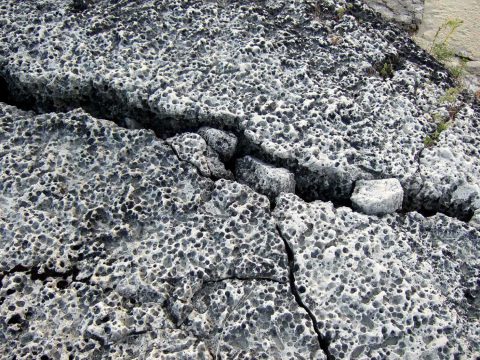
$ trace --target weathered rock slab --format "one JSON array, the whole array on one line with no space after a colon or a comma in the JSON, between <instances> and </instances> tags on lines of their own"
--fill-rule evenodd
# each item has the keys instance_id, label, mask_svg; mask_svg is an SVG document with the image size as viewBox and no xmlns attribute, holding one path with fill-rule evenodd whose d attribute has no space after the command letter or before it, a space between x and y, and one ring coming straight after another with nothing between
<instances>
[{"instance_id":1,"label":"weathered rock slab","mask_svg":"<svg viewBox=\"0 0 480 360\"><path fill-rule=\"evenodd\" d=\"M242 136L243 145L254 149L257 156L298 173L297 188L312 199L347 201L356 180L398 177L413 208L421 204L432 211L456 209L450 201L452 193L467 177L474 185L479 185L478 167L472 160L442 177L418 176L418 158L424 148L424 138L435 131L436 125L431 116L443 106L439 99L452 84L446 72L410 40L404 32L379 20L359 3L349 6L342 0L323 2L285 0L278 3L253 1L231 2L226 7L223 2L159 1L125 2L95 1L79 8L66 1L21 1L7 0L0 5L0 72L17 100L41 110L59 110L83 106L93 113L129 124L134 120L164 136L205 126L231 129ZM464 131L474 135L477 110L465 106ZM473 159L468 143L459 142L454 150L459 158ZM471 204L465 204L461 217L475 210ZM421 189L437 188L441 195Z\"/></svg>"},{"instance_id":2,"label":"weathered rock slab","mask_svg":"<svg viewBox=\"0 0 480 360\"><path fill-rule=\"evenodd\" d=\"M425 218L414 212L406 216L394 215L379 217L360 214L345 208L335 209L332 204L318 201L307 204L293 194L281 194L274 212L282 233L294 252L296 266L295 279L304 301L316 317L320 332L331 339L330 351L335 358L345 359L398 358L477 358L480 354L480 327L478 321L480 308L478 303L480 266L479 258L480 232L464 223L441 215Z\"/></svg>"}]
</instances>

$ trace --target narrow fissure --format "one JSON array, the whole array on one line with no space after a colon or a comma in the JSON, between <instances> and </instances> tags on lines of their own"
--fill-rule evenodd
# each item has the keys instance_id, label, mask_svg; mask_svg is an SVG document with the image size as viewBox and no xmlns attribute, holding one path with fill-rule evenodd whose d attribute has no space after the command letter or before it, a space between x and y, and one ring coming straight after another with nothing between
<instances>
[{"instance_id":1,"label":"narrow fissure","mask_svg":"<svg viewBox=\"0 0 480 360\"><path fill-rule=\"evenodd\" d=\"M200 127L207 126L231 132L238 138L238 144L234 156L228 161L224 163L226 169L235 174L235 164L238 158L250 155L276 167L286 168L295 175L296 185L295 194L307 202L318 200L332 202L335 207L352 207L350 197L354 189L354 182L350 183L333 171L329 173L319 174L301 165L294 159L284 159L276 158L264 151L259 145L255 144L245 136L243 131L236 124L230 125L225 124L222 119L214 118L206 120L200 120L197 114L175 117L161 116L149 109L146 103L140 108L128 108L127 101L106 86L100 90L91 85L88 93L76 99L67 98L57 99L47 95L31 94L28 89L22 89L15 83L15 79L5 76L5 70L0 69L0 101L26 111L32 111L38 114L50 112L62 112L80 108L92 116L98 118L105 119L115 122L118 126L129 129L142 128L153 130L158 138L165 139L186 132L197 132ZM453 209L440 206L428 209L420 205L414 194L406 191L403 212L416 211L426 217L432 216L439 212L459 219L463 221L469 221L474 212L459 208ZM211 177L214 181L218 179Z\"/></svg>"},{"instance_id":2,"label":"narrow fissure","mask_svg":"<svg viewBox=\"0 0 480 360\"><path fill-rule=\"evenodd\" d=\"M315 316L311 310L307 307L303 301L296 285L295 278L295 268L296 266L294 253L288 242L284 237L278 225L277 226L277 231L281 239L283 240L288 259L289 273L289 279L290 287L291 291L294 296L295 300L299 306L305 310L309 317L312 323L314 331L317 335L320 348L321 348L328 360L333 360L334 356L330 352L329 348L331 341L328 337L322 334L318 326L318 323Z\"/></svg>"}]
</instances>

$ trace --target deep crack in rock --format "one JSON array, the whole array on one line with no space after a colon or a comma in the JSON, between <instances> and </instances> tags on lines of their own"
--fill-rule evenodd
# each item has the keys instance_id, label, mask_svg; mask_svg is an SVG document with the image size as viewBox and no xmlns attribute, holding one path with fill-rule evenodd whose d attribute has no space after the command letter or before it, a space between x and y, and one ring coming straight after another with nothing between
<instances>
[{"instance_id":1,"label":"deep crack in rock","mask_svg":"<svg viewBox=\"0 0 480 360\"><path fill-rule=\"evenodd\" d=\"M327 358L327 360L333 360L334 358L331 354L329 348L331 340L321 333L315 316L311 310L306 306L302 299L295 282L295 255L291 247L288 242L283 235L279 226L277 224L277 232L279 236L283 241L288 259L289 271L289 279L290 287L292 294L293 294L298 305L306 311L311 320L314 330L318 337L319 345L322 350Z\"/></svg>"},{"instance_id":2,"label":"deep crack in rock","mask_svg":"<svg viewBox=\"0 0 480 360\"><path fill-rule=\"evenodd\" d=\"M153 130L158 138L164 139L188 132L196 132L204 125L213 126L209 123L192 122L187 118L182 119L162 118L148 110L123 108L117 101L111 102L100 97L95 93L89 96L89 101L65 107L57 107L52 104L37 104L34 95L28 96L16 90L12 79L6 80L0 68L0 101L10 104L26 111L32 111L37 114L66 111L79 106L87 113L95 117L99 117L112 121L122 128L131 129L127 119L133 118L136 125L146 129ZM273 166L286 168L294 173L296 182L295 194L307 202L318 200L325 201L330 201L337 207L345 206L352 208L350 197L353 192L355 185L354 181L345 196L339 197L327 189L323 189L316 183L318 175L290 159L277 159L268 154L259 146L251 142L237 126L230 126L217 122L217 128L231 132L238 138L238 145L232 158L224 162L225 168L235 174L235 162L240 158L246 156L253 156ZM416 211L425 216L432 216L438 213L443 213L444 209L438 208L434 210L419 206L415 198L418 191L414 194L407 192L405 198L402 213ZM459 212L452 214L448 214L466 222L470 220L473 215L473 211ZM418 166L416 173L420 172L420 157L424 149L423 147L415 157ZM326 175L330 182L335 182L335 174ZM213 176L209 177L214 181L218 180L218 177ZM170 146L177 156L180 156L174 148ZM276 204L271 199L272 210Z\"/></svg>"}]
</instances>

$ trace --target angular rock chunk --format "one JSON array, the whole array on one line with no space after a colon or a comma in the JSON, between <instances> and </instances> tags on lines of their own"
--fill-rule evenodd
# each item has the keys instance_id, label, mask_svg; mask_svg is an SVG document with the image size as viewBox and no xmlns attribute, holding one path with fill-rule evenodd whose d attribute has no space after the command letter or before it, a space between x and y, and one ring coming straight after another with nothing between
<instances>
[{"instance_id":1,"label":"angular rock chunk","mask_svg":"<svg viewBox=\"0 0 480 360\"><path fill-rule=\"evenodd\" d=\"M480 210L477 210L474 214L469 222L470 225L476 227L480 229Z\"/></svg>"},{"instance_id":2,"label":"angular rock chunk","mask_svg":"<svg viewBox=\"0 0 480 360\"><path fill-rule=\"evenodd\" d=\"M213 150L199 134L191 133L183 133L167 139L166 142L171 145L181 160L189 162L197 168L203 176L219 178L233 179L233 175L230 171L226 169L224 164L220 160L217 153Z\"/></svg>"},{"instance_id":3,"label":"angular rock chunk","mask_svg":"<svg viewBox=\"0 0 480 360\"><path fill-rule=\"evenodd\" d=\"M361 180L357 181L351 199L353 207L366 214L373 215L382 215L392 213L401 208L403 200L403 190L400 182L396 179L384 179L380 180Z\"/></svg>"},{"instance_id":4,"label":"angular rock chunk","mask_svg":"<svg viewBox=\"0 0 480 360\"><path fill-rule=\"evenodd\" d=\"M231 159L235 153L238 140L236 136L232 133L214 128L203 127L199 129L198 134L202 136L210 147L218 153L221 159L225 162Z\"/></svg>"},{"instance_id":5,"label":"angular rock chunk","mask_svg":"<svg viewBox=\"0 0 480 360\"><path fill-rule=\"evenodd\" d=\"M296 284L306 305L316 317L320 332L331 340L330 350L335 359L436 358L477 358L480 353L479 335L480 327L478 320L480 309L477 297L480 291L478 280L480 273L480 232L460 221L441 215L425 218L416 213L378 217L353 212L347 208L334 208L332 204L319 201L306 203L293 194L281 194L278 199L274 214L284 237L294 252L297 268L295 272Z\"/></svg>"},{"instance_id":6,"label":"angular rock chunk","mask_svg":"<svg viewBox=\"0 0 480 360\"><path fill-rule=\"evenodd\" d=\"M283 168L278 168L263 162L262 161L250 156L245 156L245 157L238 159L236 163L235 174L237 181L246 184L255 190L269 197L270 200L274 200L281 192L294 193L295 191L295 178L293 173Z\"/></svg>"}]
</instances>

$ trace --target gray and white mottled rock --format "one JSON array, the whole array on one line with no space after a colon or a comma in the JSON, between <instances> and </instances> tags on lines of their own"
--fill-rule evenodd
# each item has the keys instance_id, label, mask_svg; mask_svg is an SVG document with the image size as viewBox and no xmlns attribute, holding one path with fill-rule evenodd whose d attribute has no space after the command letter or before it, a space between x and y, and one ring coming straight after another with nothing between
<instances>
[{"instance_id":1,"label":"gray and white mottled rock","mask_svg":"<svg viewBox=\"0 0 480 360\"><path fill-rule=\"evenodd\" d=\"M406 29L411 31L418 29L423 17L424 7L425 0L365 0L363 1L374 10L380 13L385 19L394 21Z\"/></svg>"},{"instance_id":2,"label":"gray and white mottled rock","mask_svg":"<svg viewBox=\"0 0 480 360\"><path fill-rule=\"evenodd\" d=\"M355 188L351 198L352 203L354 208L366 214L373 215L382 215L392 213L400 209L401 209L403 200L403 190L400 182L396 179L383 179L381 180L360 180L356 182Z\"/></svg>"},{"instance_id":3,"label":"gray and white mottled rock","mask_svg":"<svg viewBox=\"0 0 480 360\"><path fill-rule=\"evenodd\" d=\"M320 350L317 335L313 330L312 322L305 311L300 311L287 284L270 283L263 281L224 281L210 284L200 291L193 300L193 309L186 322L194 335L206 342L212 350L215 359L220 353L227 359L236 357L243 359L292 359L297 358L326 359L325 354ZM300 353L297 349L303 349L305 353Z\"/></svg>"},{"instance_id":4,"label":"gray and white mottled rock","mask_svg":"<svg viewBox=\"0 0 480 360\"><path fill-rule=\"evenodd\" d=\"M218 129L206 127L199 128L198 134L202 136L210 147L215 150L223 161L228 161L234 156L236 149L238 141L237 137L233 133L225 131Z\"/></svg>"},{"instance_id":5,"label":"gray and white mottled rock","mask_svg":"<svg viewBox=\"0 0 480 360\"><path fill-rule=\"evenodd\" d=\"M480 150L478 146L480 142L480 132L476 130L480 127L480 114L478 107L475 112L471 109L465 108L456 116L454 124L441 134L435 146L425 148L420 155L417 177L412 179L411 188L416 192L414 203L417 208L425 208L432 211L432 203L450 204L448 209L444 207L444 211L460 214L470 214L480 207L480 185L478 181L480 177ZM471 169L468 173L463 169Z\"/></svg>"},{"instance_id":6,"label":"gray and white mottled rock","mask_svg":"<svg viewBox=\"0 0 480 360\"><path fill-rule=\"evenodd\" d=\"M15 97L42 109L61 109L82 105L106 117L122 119L134 118L162 135L203 126L234 129L242 136L242 140L271 162L289 168L298 174L297 187L311 199L348 200L355 180L396 177L402 183L409 203L435 210L449 211L451 195L464 179L470 177L473 184L479 185L478 164L474 162L469 143L456 145L457 157L468 159L458 170L446 172L445 176L418 177L418 157L424 148L424 139L437 128L430 115L443 106L439 99L446 89L452 86L446 71L433 61L400 30L380 21L356 1L350 7L342 0L322 2L287 0L275 4L258 1L229 2L158 1L127 2L95 1L82 11L73 11L68 2L60 0L24 1L5 0L0 6L0 75L5 78ZM478 110L469 113L467 105L461 130L473 137ZM392 72L380 73L385 65L391 65ZM342 6L346 13L341 17L336 13ZM472 204L465 204L466 212L472 212ZM456 122L446 133L458 127Z\"/></svg>"},{"instance_id":7,"label":"gray and white mottled rock","mask_svg":"<svg viewBox=\"0 0 480 360\"><path fill-rule=\"evenodd\" d=\"M85 358L165 358L178 359L209 358L213 352L222 358L242 352L246 358L256 358L249 348L266 357L288 359L294 353L306 358L324 358L307 314L297 303L289 292L287 258L283 241L278 235L267 198L240 184L223 179L216 182L202 176L190 162L181 160L165 141L157 139L151 131L121 129L109 121L95 119L80 110L63 113L36 115L0 103L0 283L0 354L16 357ZM199 308L200 301L209 304L208 317ZM221 283L235 279L227 292ZM231 314L232 322L225 322L225 313ZM242 295L252 292L253 299ZM209 337L204 333L213 326Z\"/></svg>"},{"instance_id":8,"label":"gray and white mottled rock","mask_svg":"<svg viewBox=\"0 0 480 360\"><path fill-rule=\"evenodd\" d=\"M281 192L294 193L295 191L295 177L293 173L283 168L278 168L270 165L250 156L246 156L239 159L236 162L235 172L236 180L249 186L256 191L268 196L270 200L274 200Z\"/></svg>"},{"instance_id":9,"label":"gray and white mottled rock","mask_svg":"<svg viewBox=\"0 0 480 360\"><path fill-rule=\"evenodd\" d=\"M469 222L469 225L473 226L480 229L480 210L477 210L472 217Z\"/></svg>"},{"instance_id":10,"label":"gray and white mottled rock","mask_svg":"<svg viewBox=\"0 0 480 360\"><path fill-rule=\"evenodd\" d=\"M388 215L382 218L356 213L347 208L334 208L331 203L319 202L306 203L292 194L281 194L274 212L282 233L294 252L297 271L295 272L296 284L305 302L316 318L321 332L331 338L330 352L338 359L416 358L421 359L476 358L480 355L479 294L480 261L477 255L480 248L480 232L462 222L440 215L425 219L417 213L410 213L405 217L398 215Z\"/></svg>"},{"instance_id":11,"label":"gray and white mottled rock","mask_svg":"<svg viewBox=\"0 0 480 360\"><path fill-rule=\"evenodd\" d=\"M200 135L195 133L183 133L167 139L166 142L171 145L174 150L181 160L189 162L197 168L203 176L218 178L234 179L231 171L227 170L219 158L218 153L212 149Z\"/></svg>"}]
</instances>

